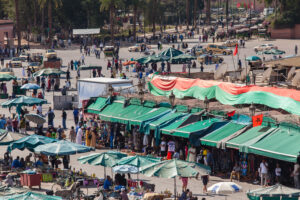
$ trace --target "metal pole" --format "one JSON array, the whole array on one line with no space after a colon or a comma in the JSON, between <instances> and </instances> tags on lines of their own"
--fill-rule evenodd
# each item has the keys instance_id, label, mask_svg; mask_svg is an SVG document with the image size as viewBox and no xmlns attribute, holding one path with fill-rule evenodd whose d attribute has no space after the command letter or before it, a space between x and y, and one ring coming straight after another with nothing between
<instances>
[{"instance_id":1,"label":"metal pole","mask_svg":"<svg viewBox=\"0 0 300 200\"><path fill-rule=\"evenodd\" d=\"M106 179L106 167L104 167L104 179Z\"/></svg>"},{"instance_id":2,"label":"metal pole","mask_svg":"<svg viewBox=\"0 0 300 200\"><path fill-rule=\"evenodd\" d=\"M176 177L174 177L174 194L175 200L176 200L176 191L177 193L176 188Z\"/></svg>"}]
</instances>

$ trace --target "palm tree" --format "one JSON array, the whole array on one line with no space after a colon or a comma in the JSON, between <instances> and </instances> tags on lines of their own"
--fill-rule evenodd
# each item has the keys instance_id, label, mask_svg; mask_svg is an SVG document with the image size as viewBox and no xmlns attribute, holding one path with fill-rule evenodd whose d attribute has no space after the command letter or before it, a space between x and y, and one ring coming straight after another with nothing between
<instances>
[{"instance_id":1,"label":"palm tree","mask_svg":"<svg viewBox=\"0 0 300 200\"><path fill-rule=\"evenodd\" d=\"M207 24L210 24L211 10L211 0L206 0L206 20Z\"/></svg>"},{"instance_id":2,"label":"palm tree","mask_svg":"<svg viewBox=\"0 0 300 200\"><path fill-rule=\"evenodd\" d=\"M18 47L22 46L21 45L21 39L20 26L19 21L20 23L19 18L19 0L15 0L14 3L15 3L15 7L16 23L16 30L18 38Z\"/></svg>"},{"instance_id":3,"label":"palm tree","mask_svg":"<svg viewBox=\"0 0 300 200\"><path fill-rule=\"evenodd\" d=\"M122 4L122 0L100 0L101 5L100 7L100 11L105 11L103 10L109 11L110 15L110 26L111 38L113 45L114 43L114 20L115 12L116 8L120 7Z\"/></svg>"},{"instance_id":4,"label":"palm tree","mask_svg":"<svg viewBox=\"0 0 300 200\"><path fill-rule=\"evenodd\" d=\"M194 28L198 27L197 26L197 12L198 4L198 0L194 0L194 5L193 16Z\"/></svg>"},{"instance_id":5,"label":"palm tree","mask_svg":"<svg viewBox=\"0 0 300 200\"><path fill-rule=\"evenodd\" d=\"M48 10L48 36L50 43L51 46L52 42L52 24L53 20L52 15L52 7L54 4L54 8L59 8L57 7L61 6L62 2L61 0L39 0L39 4L42 10L43 9L47 6Z\"/></svg>"},{"instance_id":6,"label":"palm tree","mask_svg":"<svg viewBox=\"0 0 300 200\"><path fill-rule=\"evenodd\" d=\"M137 14L138 8L141 3L141 1L139 0L132 0L131 3L133 7L133 33L134 41L136 41L136 30Z\"/></svg>"},{"instance_id":7,"label":"palm tree","mask_svg":"<svg viewBox=\"0 0 300 200\"><path fill-rule=\"evenodd\" d=\"M186 20L187 30L189 30L189 15L190 5L190 1L188 0L186 0Z\"/></svg>"}]
</instances>

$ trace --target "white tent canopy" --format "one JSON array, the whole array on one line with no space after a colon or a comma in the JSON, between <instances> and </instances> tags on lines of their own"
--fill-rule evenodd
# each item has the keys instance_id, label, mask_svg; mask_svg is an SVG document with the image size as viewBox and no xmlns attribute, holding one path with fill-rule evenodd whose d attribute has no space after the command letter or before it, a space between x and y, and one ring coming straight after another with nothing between
<instances>
[{"instance_id":1,"label":"white tent canopy","mask_svg":"<svg viewBox=\"0 0 300 200\"><path fill-rule=\"evenodd\" d=\"M89 35L100 34L100 28L92 28L88 29L73 29L73 35Z\"/></svg>"}]
</instances>

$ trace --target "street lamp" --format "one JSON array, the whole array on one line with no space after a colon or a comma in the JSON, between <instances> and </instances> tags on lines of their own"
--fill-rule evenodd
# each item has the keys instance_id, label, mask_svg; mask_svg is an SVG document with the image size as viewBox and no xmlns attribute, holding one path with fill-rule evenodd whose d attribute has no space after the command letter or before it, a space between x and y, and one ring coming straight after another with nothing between
<instances>
[{"instance_id":1,"label":"street lamp","mask_svg":"<svg viewBox=\"0 0 300 200\"><path fill-rule=\"evenodd\" d=\"M141 103L143 103L144 99L143 82L142 84L141 80L140 79L137 86L138 88L138 93Z\"/></svg>"},{"instance_id":2,"label":"street lamp","mask_svg":"<svg viewBox=\"0 0 300 200\"><path fill-rule=\"evenodd\" d=\"M205 110L208 111L209 107L209 101L206 95L204 101L205 106Z\"/></svg>"},{"instance_id":3,"label":"street lamp","mask_svg":"<svg viewBox=\"0 0 300 200\"><path fill-rule=\"evenodd\" d=\"M113 97L114 93L114 89L111 84L110 86L109 84L108 90L108 94L109 92L110 97Z\"/></svg>"},{"instance_id":4,"label":"street lamp","mask_svg":"<svg viewBox=\"0 0 300 200\"><path fill-rule=\"evenodd\" d=\"M175 104L175 98L176 98L172 90L171 93L169 96L169 100L172 107L173 108Z\"/></svg>"},{"instance_id":5,"label":"street lamp","mask_svg":"<svg viewBox=\"0 0 300 200\"><path fill-rule=\"evenodd\" d=\"M254 116L255 115L255 111L256 109L253 103L252 102L249 108L249 110L251 114L251 116Z\"/></svg>"}]
</instances>

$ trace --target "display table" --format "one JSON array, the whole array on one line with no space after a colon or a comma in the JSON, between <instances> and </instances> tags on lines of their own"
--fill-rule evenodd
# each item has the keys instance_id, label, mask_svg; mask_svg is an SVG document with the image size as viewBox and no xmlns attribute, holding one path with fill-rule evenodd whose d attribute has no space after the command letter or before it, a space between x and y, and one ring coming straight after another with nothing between
<instances>
[{"instance_id":1,"label":"display table","mask_svg":"<svg viewBox=\"0 0 300 200\"><path fill-rule=\"evenodd\" d=\"M29 186L27 187L32 188L32 186L39 186L39 190L41 187L41 174L28 174L22 173L21 176L21 185L24 186Z\"/></svg>"},{"instance_id":2,"label":"display table","mask_svg":"<svg viewBox=\"0 0 300 200\"><path fill-rule=\"evenodd\" d=\"M42 182L52 182L53 180L53 174L51 173L43 173L42 176Z\"/></svg>"}]
</instances>

